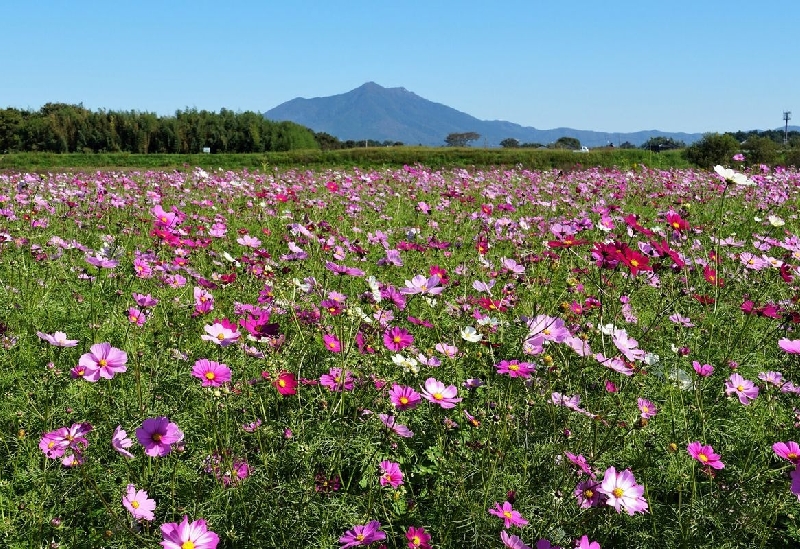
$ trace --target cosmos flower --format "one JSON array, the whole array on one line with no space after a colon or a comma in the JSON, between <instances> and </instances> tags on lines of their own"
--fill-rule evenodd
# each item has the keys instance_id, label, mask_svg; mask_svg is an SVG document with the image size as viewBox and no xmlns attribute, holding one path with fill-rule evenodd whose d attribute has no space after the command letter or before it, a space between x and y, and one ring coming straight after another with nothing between
<instances>
[{"instance_id":1,"label":"cosmos flower","mask_svg":"<svg viewBox=\"0 0 800 549\"><path fill-rule=\"evenodd\" d=\"M128 436L126 431L122 429L119 424L115 429L115 430L112 436L112 448L125 457L130 459L134 458L133 454L126 449L132 447L133 441Z\"/></svg>"},{"instance_id":2,"label":"cosmos flower","mask_svg":"<svg viewBox=\"0 0 800 549\"><path fill-rule=\"evenodd\" d=\"M457 394L457 389L453 384L446 387L443 383L433 378L428 378L425 383L424 389L421 394L425 398L434 404L438 404L443 408L447 409L455 407L456 403L460 402L462 398L455 398Z\"/></svg>"},{"instance_id":3,"label":"cosmos flower","mask_svg":"<svg viewBox=\"0 0 800 549\"><path fill-rule=\"evenodd\" d=\"M758 396L759 390L758 386L757 386L737 373L733 373L725 383L725 393L730 396L735 394L742 405L748 405Z\"/></svg>"},{"instance_id":4,"label":"cosmos flower","mask_svg":"<svg viewBox=\"0 0 800 549\"><path fill-rule=\"evenodd\" d=\"M69 340L64 332L57 331L51 335L38 331L37 332L38 337L54 346L61 347L74 347L78 345L78 340Z\"/></svg>"},{"instance_id":5,"label":"cosmos flower","mask_svg":"<svg viewBox=\"0 0 800 549\"><path fill-rule=\"evenodd\" d=\"M504 527L508 528L512 526L517 526L521 527L527 525L528 521L522 517L518 511L514 510L511 503L506 501L501 505L495 501L495 507L488 510L489 513L504 520Z\"/></svg>"},{"instance_id":6,"label":"cosmos flower","mask_svg":"<svg viewBox=\"0 0 800 549\"><path fill-rule=\"evenodd\" d=\"M622 507L630 516L637 512L645 512L648 508L648 504L642 496L644 491L644 487L637 484L633 474L627 469L619 473L616 470L613 466L607 469L604 475L604 478L598 489L599 492L607 497L606 504L615 508L618 513L621 512Z\"/></svg>"},{"instance_id":7,"label":"cosmos flower","mask_svg":"<svg viewBox=\"0 0 800 549\"><path fill-rule=\"evenodd\" d=\"M145 454L151 457L167 456L172 450L174 445L183 440L184 435L177 425L169 421L166 417L161 416L144 420L142 427L138 428L135 433L138 441L145 449Z\"/></svg>"},{"instance_id":8,"label":"cosmos flower","mask_svg":"<svg viewBox=\"0 0 800 549\"><path fill-rule=\"evenodd\" d=\"M389 394L391 402L398 411L409 410L414 408L421 402L421 395L414 390L413 388L396 384L394 384L391 389Z\"/></svg>"},{"instance_id":9,"label":"cosmos flower","mask_svg":"<svg viewBox=\"0 0 800 549\"><path fill-rule=\"evenodd\" d=\"M143 490L137 490L133 484L127 484L126 494L122 499L123 506L130 512L134 519L151 521L155 518L153 512L156 506L155 500L149 498L148 493Z\"/></svg>"},{"instance_id":10,"label":"cosmos flower","mask_svg":"<svg viewBox=\"0 0 800 549\"><path fill-rule=\"evenodd\" d=\"M721 469L725 467L723 463L720 460L720 455L716 454L711 445L703 445L698 441L690 443L687 447L687 451L692 458L698 461L703 465L715 469Z\"/></svg>"},{"instance_id":11,"label":"cosmos flower","mask_svg":"<svg viewBox=\"0 0 800 549\"><path fill-rule=\"evenodd\" d=\"M396 488L403 483L403 475L398 463L386 460L380 462L380 467L381 471L380 482L381 486L389 485L393 488Z\"/></svg>"},{"instance_id":12,"label":"cosmos flower","mask_svg":"<svg viewBox=\"0 0 800 549\"><path fill-rule=\"evenodd\" d=\"M363 525L356 525L351 529L345 532L339 539L340 549L346 549L350 547L363 546L367 546L376 541L380 541L386 539L386 534L380 530L381 525L379 521L372 521Z\"/></svg>"},{"instance_id":13,"label":"cosmos flower","mask_svg":"<svg viewBox=\"0 0 800 549\"><path fill-rule=\"evenodd\" d=\"M202 387L218 387L231 380L231 370L227 365L206 359L198 359L195 363L192 369L191 375L202 381Z\"/></svg>"},{"instance_id":14,"label":"cosmos flower","mask_svg":"<svg viewBox=\"0 0 800 549\"><path fill-rule=\"evenodd\" d=\"M95 382L101 378L108 379L112 379L115 374L125 372L126 370L127 354L123 351L112 346L108 343L94 344L90 348L90 352L83 355L79 358L78 366L84 368L82 377L88 381Z\"/></svg>"},{"instance_id":15,"label":"cosmos flower","mask_svg":"<svg viewBox=\"0 0 800 549\"><path fill-rule=\"evenodd\" d=\"M219 537L215 532L208 530L205 520L199 519L190 523L187 516L184 516L182 523L168 523L162 524L160 528L163 536L163 540L161 544L164 549L216 549L219 542Z\"/></svg>"}]
</instances>

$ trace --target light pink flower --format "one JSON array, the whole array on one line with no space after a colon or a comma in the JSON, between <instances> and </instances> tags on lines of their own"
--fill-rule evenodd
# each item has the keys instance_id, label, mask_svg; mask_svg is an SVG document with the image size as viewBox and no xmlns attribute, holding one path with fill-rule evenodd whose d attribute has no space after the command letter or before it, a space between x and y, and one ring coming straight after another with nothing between
<instances>
[{"instance_id":1,"label":"light pink flower","mask_svg":"<svg viewBox=\"0 0 800 549\"><path fill-rule=\"evenodd\" d=\"M742 405L748 405L758 396L759 390L757 386L737 373L733 373L725 384L725 391L728 396L735 394Z\"/></svg>"},{"instance_id":2,"label":"light pink flower","mask_svg":"<svg viewBox=\"0 0 800 549\"><path fill-rule=\"evenodd\" d=\"M74 347L78 345L78 340L69 340L64 332L57 331L52 335L37 331L38 337L54 346L61 347Z\"/></svg>"},{"instance_id":3,"label":"light pink flower","mask_svg":"<svg viewBox=\"0 0 800 549\"><path fill-rule=\"evenodd\" d=\"M126 370L127 354L121 350L111 346L110 343L93 344L90 348L90 352L81 356L77 366L85 369L82 377L88 381L95 382L101 378L108 379L112 379L115 374L125 372Z\"/></svg>"},{"instance_id":4,"label":"light pink flower","mask_svg":"<svg viewBox=\"0 0 800 549\"><path fill-rule=\"evenodd\" d=\"M160 528L164 539L161 543L164 549L216 549L219 541L218 535L212 531L208 530L205 520L201 519L189 523L188 516L184 516L183 520L180 524L176 523L168 523L162 524Z\"/></svg>"},{"instance_id":5,"label":"light pink flower","mask_svg":"<svg viewBox=\"0 0 800 549\"><path fill-rule=\"evenodd\" d=\"M134 519L151 521L155 518L153 512L156 506L155 500L149 498L148 493L143 490L137 490L133 484L127 484L126 495L122 497L122 502L125 508L130 512Z\"/></svg>"},{"instance_id":6,"label":"light pink flower","mask_svg":"<svg viewBox=\"0 0 800 549\"><path fill-rule=\"evenodd\" d=\"M126 449L132 447L133 441L127 436L127 432L118 425L115 430L112 436L112 445L113 449L125 457L130 459L134 458L133 454Z\"/></svg>"},{"instance_id":7,"label":"light pink flower","mask_svg":"<svg viewBox=\"0 0 800 549\"><path fill-rule=\"evenodd\" d=\"M615 508L618 513L621 512L622 507L630 516L637 512L644 512L648 509L648 505L643 497L644 487L637 484L633 474L627 469L618 474L613 466L606 470L603 480L598 489L599 492L607 497L606 504Z\"/></svg>"},{"instance_id":8,"label":"light pink flower","mask_svg":"<svg viewBox=\"0 0 800 549\"><path fill-rule=\"evenodd\" d=\"M455 404L461 401L461 398L455 398L457 394L457 389L453 384L446 387L443 383L433 378L428 378L425 383L424 389L421 394L425 398L434 404L438 404L443 408L447 409L455 407Z\"/></svg>"},{"instance_id":9,"label":"light pink flower","mask_svg":"<svg viewBox=\"0 0 800 549\"><path fill-rule=\"evenodd\" d=\"M690 443L687 447L687 451L692 458L697 460L703 465L715 469L721 469L725 467L720 458L721 456L715 453L711 445L703 445L698 441Z\"/></svg>"},{"instance_id":10,"label":"light pink flower","mask_svg":"<svg viewBox=\"0 0 800 549\"><path fill-rule=\"evenodd\" d=\"M399 467L399 463L386 460L380 463L381 474L380 481L381 486L386 486L387 484L394 488L398 487L399 485L403 484L403 474Z\"/></svg>"}]
</instances>

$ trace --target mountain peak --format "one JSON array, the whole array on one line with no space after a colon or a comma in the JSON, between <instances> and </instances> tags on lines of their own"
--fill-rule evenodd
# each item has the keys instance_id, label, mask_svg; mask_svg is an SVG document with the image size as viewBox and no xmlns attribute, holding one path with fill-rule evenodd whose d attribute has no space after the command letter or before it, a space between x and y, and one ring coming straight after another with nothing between
<instances>
[{"instance_id":1,"label":"mountain peak","mask_svg":"<svg viewBox=\"0 0 800 549\"><path fill-rule=\"evenodd\" d=\"M617 144L628 141L636 146L655 136L667 136L690 143L700 138L701 134L670 133L647 131L632 133L608 133L561 128L542 130L502 121L484 121L445 105L427 100L402 87L386 88L370 80L357 88L338 95L309 99L295 98L264 113L265 118L277 121L291 121L310 128L316 132L324 132L343 140L370 140L400 142L410 145L444 146L446 137L451 133L475 132L481 136L480 142L488 146L498 146L503 139L512 138L524 143L551 143L562 137L575 137L585 146L604 146L611 142Z\"/></svg>"}]
</instances>

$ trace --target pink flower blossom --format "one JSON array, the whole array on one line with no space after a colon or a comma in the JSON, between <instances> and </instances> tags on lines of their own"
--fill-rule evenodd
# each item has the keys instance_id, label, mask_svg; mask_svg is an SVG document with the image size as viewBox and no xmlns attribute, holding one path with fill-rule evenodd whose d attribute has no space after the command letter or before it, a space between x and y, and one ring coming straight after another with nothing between
<instances>
[{"instance_id":1,"label":"pink flower blossom","mask_svg":"<svg viewBox=\"0 0 800 549\"><path fill-rule=\"evenodd\" d=\"M509 534L503 529L500 534L501 540L506 548L511 549L531 549L531 547L525 544L518 536Z\"/></svg>"},{"instance_id":2,"label":"pink flower blossom","mask_svg":"<svg viewBox=\"0 0 800 549\"><path fill-rule=\"evenodd\" d=\"M396 384L394 384L389 394L391 402L398 411L409 410L414 408L421 402L421 396L413 388Z\"/></svg>"},{"instance_id":3,"label":"pink flower blossom","mask_svg":"<svg viewBox=\"0 0 800 549\"><path fill-rule=\"evenodd\" d=\"M425 398L434 404L438 404L443 408L447 409L455 407L455 404L461 401L461 398L455 398L457 394L457 389L453 384L446 387L443 383L433 378L428 378L425 383L424 389L421 394Z\"/></svg>"},{"instance_id":4,"label":"pink flower blossom","mask_svg":"<svg viewBox=\"0 0 800 549\"><path fill-rule=\"evenodd\" d=\"M398 463L385 460L380 462L380 467L381 471L380 482L381 486L386 486L387 484L394 488L396 488L403 483L403 475Z\"/></svg>"},{"instance_id":5,"label":"pink flower blossom","mask_svg":"<svg viewBox=\"0 0 800 549\"><path fill-rule=\"evenodd\" d=\"M338 353L341 352L342 348L341 342L339 340L335 335L325 334L323 337L323 342L326 349L334 353Z\"/></svg>"},{"instance_id":6,"label":"pink flower blossom","mask_svg":"<svg viewBox=\"0 0 800 549\"><path fill-rule=\"evenodd\" d=\"M350 547L363 546L367 546L374 542L386 539L386 534L380 530L381 525L379 521L371 521L364 525L355 525L352 529L345 532L339 539L340 549L346 549Z\"/></svg>"},{"instance_id":7,"label":"pink flower blossom","mask_svg":"<svg viewBox=\"0 0 800 549\"><path fill-rule=\"evenodd\" d=\"M218 387L231 380L231 371L227 365L206 359L198 359L195 363L192 369L191 375L202 381L202 387Z\"/></svg>"},{"instance_id":8,"label":"pink flower blossom","mask_svg":"<svg viewBox=\"0 0 800 549\"><path fill-rule=\"evenodd\" d=\"M208 530L205 520L201 519L189 523L188 516L184 516L183 520L180 524L176 523L168 523L162 524L160 528L163 536L163 540L161 544L164 549L216 549L219 542L219 536L214 532Z\"/></svg>"},{"instance_id":9,"label":"pink flower blossom","mask_svg":"<svg viewBox=\"0 0 800 549\"><path fill-rule=\"evenodd\" d=\"M426 532L424 528L411 526L406 533L406 539L408 540L407 547L410 549L431 549L431 535Z\"/></svg>"},{"instance_id":10,"label":"pink flower blossom","mask_svg":"<svg viewBox=\"0 0 800 549\"><path fill-rule=\"evenodd\" d=\"M212 323L214 324L204 326L205 334L201 335L201 339L214 343L223 347L226 347L238 341L240 334L235 328L226 327L226 326L219 322Z\"/></svg>"},{"instance_id":11,"label":"pink flower blossom","mask_svg":"<svg viewBox=\"0 0 800 549\"><path fill-rule=\"evenodd\" d=\"M701 364L697 361L693 361L692 364L694 369L699 376L704 377L708 377L713 374L714 368L709 364Z\"/></svg>"},{"instance_id":12,"label":"pink flower blossom","mask_svg":"<svg viewBox=\"0 0 800 549\"><path fill-rule=\"evenodd\" d=\"M588 536L584 535L576 543L576 549L601 549L600 544L596 541L590 541Z\"/></svg>"},{"instance_id":13,"label":"pink flower blossom","mask_svg":"<svg viewBox=\"0 0 800 549\"><path fill-rule=\"evenodd\" d=\"M789 340L788 338L784 338L779 340L778 344L781 349L790 354L800 354L800 339L796 340Z\"/></svg>"},{"instance_id":14,"label":"pink flower blossom","mask_svg":"<svg viewBox=\"0 0 800 549\"><path fill-rule=\"evenodd\" d=\"M383 337L384 346L391 351L399 351L413 344L414 340L413 336L405 329L397 327L392 327L384 332Z\"/></svg>"},{"instance_id":15,"label":"pink flower blossom","mask_svg":"<svg viewBox=\"0 0 800 549\"><path fill-rule=\"evenodd\" d=\"M637 405L640 411L642 419L648 419L656 415L658 411L654 404L648 400L641 398L637 398Z\"/></svg>"},{"instance_id":16,"label":"pink flower blossom","mask_svg":"<svg viewBox=\"0 0 800 549\"><path fill-rule=\"evenodd\" d=\"M122 499L123 506L130 512L134 519L151 521L155 518L153 512L156 506L155 500L149 498L148 493L143 490L137 490L133 484L127 484L126 494Z\"/></svg>"},{"instance_id":17,"label":"pink flower blossom","mask_svg":"<svg viewBox=\"0 0 800 549\"><path fill-rule=\"evenodd\" d=\"M127 436L127 432L118 425L115 430L112 436L112 448L125 457L130 459L134 458L133 454L126 449L132 447L133 441Z\"/></svg>"},{"instance_id":18,"label":"pink flower blossom","mask_svg":"<svg viewBox=\"0 0 800 549\"><path fill-rule=\"evenodd\" d=\"M399 436L404 438L408 438L413 437L414 433L405 425L400 424L396 422L396 417L385 414L379 414L378 416L382 423L390 430Z\"/></svg>"},{"instance_id":19,"label":"pink flower blossom","mask_svg":"<svg viewBox=\"0 0 800 549\"><path fill-rule=\"evenodd\" d=\"M750 381L745 379L737 373L733 373L725 384L725 391L727 395L736 395L742 405L749 405L758 395L760 389Z\"/></svg>"},{"instance_id":20,"label":"pink flower blossom","mask_svg":"<svg viewBox=\"0 0 800 549\"><path fill-rule=\"evenodd\" d=\"M510 361L504 360L495 365L498 374L507 375L512 378L520 377L521 378L528 378L535 371L535 367L533 364L526 362L521 362L515 359Z\"/></svg>"},{"instance_id":21,"label":"pink flower blossom","mask_svg":"<svg viewBox=\"0 0 800 549\"><path fill-rule=\"evenodd\" d=\"M64 332L57 331L52 335L37 331L38 337L54 346L61 347L74 347L78 345L78 340L69 340Z\"/></svg>"},{"instance_id":22,"label":"pink flower blossom","mask_svg":"<svg viewBox=\"0 0 800 549\"><path fill-rule=\"evenodd\" d=\"M687 451L692 458L698 461L703 465L715 469L721 469L725 467L723 463L720 460L720 455L716 454L711 445L703 445L698 441L690 443L687 447Z\"/></svg>"},{"instance_id":23,"label":"pink flower blossom","mask_svg":"<svg viewBox=\"0 0 800 549\"><path fill-rule=\"evenodd\" d=\"M776 442L772 447L776 455L781 458L789 461L796 465L800 464L800 445L793 441L786 442Z\"/></svg>"},{"instance_id":24,"label":"pink flower blossom","mask_svg":"<svg viewBox=\"0 0 800 549\"><path fill-rule=\"evenodd\" d=\"M172 450L174 445L183 440L184 434L176 424L170 422L167 418L162 416L144 420L142 427L138 428L135 433L139 442L145 449L145 454L151 457L158 457L168 455Z\"/></svg>"},{"instance_id":25,"label":"pink flower blossom","mask_svg":"<svg viewBox=\"0 0 800 549\"><path fill-rule=\"evenodd\" d=\"M598 489L599 492L607 497L606 504L615 508L618 513L621 512L622 507L630 516L637 512L644 512L648 509L648 505L646 501L642 496L644 491L644 487L637 484L633 474L627 469L618 474L613 466L607 469L604 475L604 479Z\"/></svg>"},{"instance_id":26,"label":"pink flower blossom","mask_svg":"<svg viewBox=\"0 0 800 549\"><path fill-rule=\"evenodd\" d=\"M527 525L528 521L522 517L520 513L512 508L512 504L506 500L501 506L499 503L495 502L495 508L487 510L490 514L498 517L504 520L504 527L508 528L512 526L517 526L521 527Z\"/></svg>"},{"instance_id":27,"label":"pink flower blossom","mask_svg":"<svg viewBox=\"0 0 800 549\"><path fill-rule=\"evenodd\" d=\"M127 354L123 351L112 346L108 343L94 344L90 348L90 352L83 355L79 358L78 366L84 368L84 372L82 377L88 381L95 382L101 378L108 379L112 379L115 374L125 372L126 370Z\"/></svg>"},{"instance_id":28,"label":"pink flower blossom","mask_svg":"<svg viewBox=\"0 0 800 549\"><path fill-rule=\"evenodd\" d=\"M354 388L354 380L350 371L344 371L340 368L330 368L328 374L324 374L320 377L319 384L326 387L331 391L335 392L350 391Z\"/></svg>"}]
</instances>

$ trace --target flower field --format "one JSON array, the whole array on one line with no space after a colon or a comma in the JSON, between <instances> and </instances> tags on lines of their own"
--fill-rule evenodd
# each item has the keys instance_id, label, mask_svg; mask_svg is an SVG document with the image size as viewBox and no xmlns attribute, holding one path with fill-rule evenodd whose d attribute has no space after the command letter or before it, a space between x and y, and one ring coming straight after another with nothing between
<instances>
[{"instance_id":1,"label":"flower field","mask_svg":"<svg viewBox=\"0 0 800 549\"><path fill-rule=\"evenodd\" d=\"M1 174L0 185L0 545L11 548L156 547L188 549L288 547L454 548L793 547L800 545L800 334L800 225L797 214L800 173L791 168L745 167L737 157L735 170L588 169L577 171L431 169L420 166L380 170L165 171Z\"/></svg>"}]
</instances>

